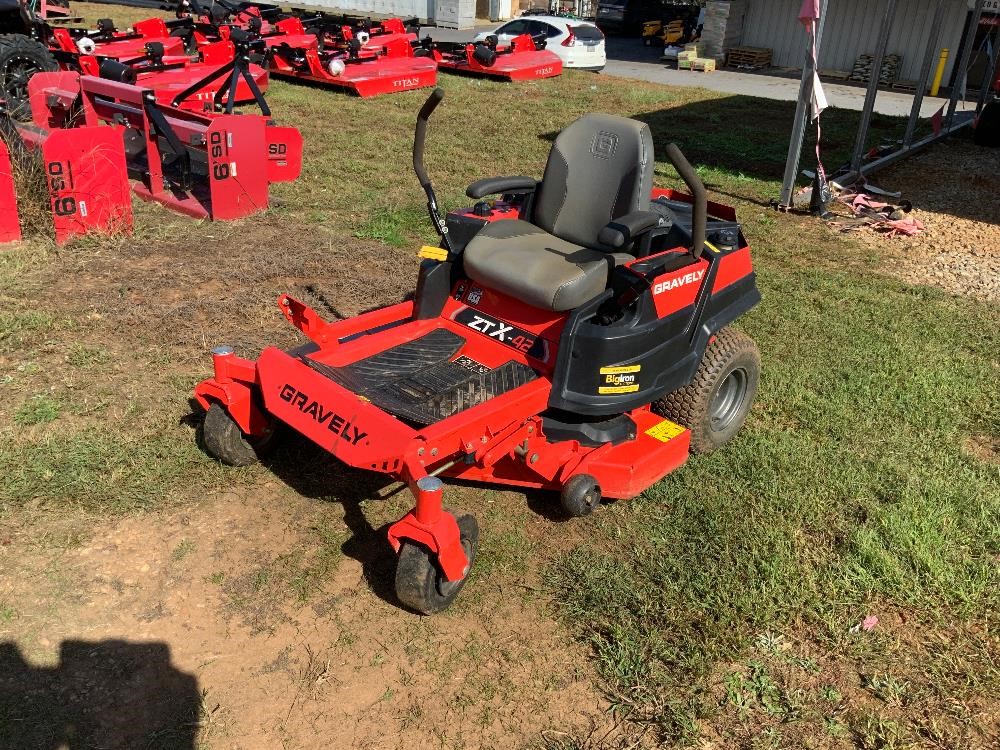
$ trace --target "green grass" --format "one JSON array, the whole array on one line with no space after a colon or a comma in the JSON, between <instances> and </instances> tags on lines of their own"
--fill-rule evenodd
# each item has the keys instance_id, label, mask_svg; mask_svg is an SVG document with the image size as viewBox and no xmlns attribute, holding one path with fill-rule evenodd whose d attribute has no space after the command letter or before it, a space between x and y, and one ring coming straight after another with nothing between
<instances>
[{"instance_id":1,"label":"green grass","mask_svg":"<svg viewBox=\"0 0 1000 750\"><path fill-rule=\"evenodd\" d=\"M41 424L53 421L59 417L61 408L57 401L43 394L34 395L20 407L14 414L14 422L19 425L26 426Z\"/></svg>"},{"instance_id":2,"label":"green grass","mask_svg":"<svg viewBox=\"0 0 1000 750\"><path fill-rule=\"evenodd\" d=\"M742 323L765 353L760 397L740 439L714 455L698 457L635 502L614 506L596 520L593 541L574 550L551 573L561 607L590 639L603 672L621 694L637 688L651 695L697 692L719 662L744 652L753 634L771 628L792 632L804 628L816 638L834 642L865 614L901 607L933 622L953 617L974 621L1000 606L1000 485L997 467L969 456L962 449L969 434L997 434L997 390L970 385L996 382L996 310L880 279L818 269L789 269L767 262L767 252L758 255L766 301Z\"/></svg>"}]
</instances>

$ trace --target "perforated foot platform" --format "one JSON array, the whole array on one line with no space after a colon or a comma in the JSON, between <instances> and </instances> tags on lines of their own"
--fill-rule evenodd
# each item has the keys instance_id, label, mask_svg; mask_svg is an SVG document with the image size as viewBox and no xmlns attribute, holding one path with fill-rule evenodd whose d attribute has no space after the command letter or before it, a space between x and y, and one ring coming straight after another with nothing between
<instances>
[{"instance_id":1,"label":"perforated foot platform","mask_svg":"<svg viewBox=\"0 0 1000 750\"><path fill-rule=\"evenodd\" d=\"M353 392L366 398L380 408L396 416L421 425L434 423L528 383L538 376L531 368L521 363L510 361L490 371L467 357L449 361L461 348L466 339L446 329L436 329L428 334L346 366L335 368L302 356L302 361L316 371Z\"/></svg>"}]
</instances>

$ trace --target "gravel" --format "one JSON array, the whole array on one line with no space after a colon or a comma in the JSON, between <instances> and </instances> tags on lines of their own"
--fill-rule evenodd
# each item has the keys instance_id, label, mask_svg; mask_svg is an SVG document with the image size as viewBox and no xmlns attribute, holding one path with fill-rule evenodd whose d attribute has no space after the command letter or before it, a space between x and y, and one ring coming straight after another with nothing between
<instances>
[{"instance_id":1,"label":"gravel","mask_svg":"<svg viewBox=\"0 0 1000 750\"><path fill-rule=\"evenodd\" d=\"M883 189L902 191L902 198L913 203L913 215L924 224L926 231L913 237L889 237L866 230L851 235L879 251L887 259L880 271L913 283L937 286L949 292L1000 303L1000 150L976 146L967 135L941 143L903 162L878 173L871 181Z\"/></svg>"}]
</instances>

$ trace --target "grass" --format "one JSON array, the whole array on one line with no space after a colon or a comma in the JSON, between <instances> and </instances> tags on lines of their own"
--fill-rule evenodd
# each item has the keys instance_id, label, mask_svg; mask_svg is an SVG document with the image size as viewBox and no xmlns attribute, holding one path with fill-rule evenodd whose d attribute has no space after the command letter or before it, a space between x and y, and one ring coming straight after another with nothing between
<instances>
[{"instance_id":1,"label":"grass","mask_svg":"<svg viewBox=\"0 0 1000 750\"><path fill-rule=\"evenodd\" d=\"M597 518L594 540L572 551L551 576L561 605L573 622L583 622L603 671L623 695L638 689L652 697L680 691L691 696L711 682L714 666L746 649L749 635L766 628L803 633L823 644L839 644L852 624L868 613L903 608L928 627L946 627L948 617L977 622L1000 605L1000 489L997 467L964 454L962 446L968 434L997 432L997 393L968 384L995 381L996 310L876 278L810 268L766 267L765 303L744 321L766 355L761 397L741 439L717 454L696 459L634 503ZM882 701L904 683L873 679L874 692ZM995 661L980 671L995 686L1000 675ZM767 691L758 686L748 694L760 704ZM962 680L945 680L948 688L963 692ZM866 657L877 664L894 649Z\"/></svg>"},{"instance_id":2,"label":"grass","mask_svg":"<svg viewBox=\"0 0 1000 750\"><path fill-rule=\"evenodd\" d=\"M715 455L699 457L634 501L618 503L575 525L572 543L553 524L547 536L528 535L504 509L484 504L484 548L465 599L486 607L499 582L520 581L540 558L551 561L542 588L576 636L589 644L615 710L664 744L703 742L707 728L723 747L986 747L1000 682L995 614L1000 601L1000 475L995 456L971 455L964 446L999 434L997 308L881 278L873 253L816 225L760 207L778 191L792 104L571 74L519 87L441 76L447 96L431 127L427 159L444 207L465 205L464 186L492 173L540 174L552 135L584 111L611 111L648 121L657 146L676 139L720 201L735 203L751 239L764 303L740 322L765 354L759 400L740 438ZM44 236L0 255L0 473L0 517L15 521L36 507L108 517L196 500L206 490L272 476L265 469L227 470L204 460L182 419L192 383L208 371L206 352L220 328L270 332L273 296L304 273L246 264L247 240L264 231L286 240L282 255L320 254L332 277L363 262L367 253L411 252L434 236L423 216L423 196L408 170L410 138L420 91L364 102L311 87L272 82L269 98L279 122L301 128L307 149L301 180L274 188L282 204L267 215L228 225L197 225L149 206L137 206L137 252L112 278L98 277L98 291L60 296L45 291L66 273L86 275L103 255L122 253L121 246L84 243L58 253ZM233 252L219 261L239 299L196 330L113 317L130 304L198 319L183 306L221 290L200 291L197 261L184 268L179 312L151 295L142 252L167 256L209 240ZM260 560L241 574L211 573L211 581L253 621L257 604L313 598L339 561L342 530L316 527L313 551ZM828 168L845 156L856 114L832 110L824 123ZM550 747L596 747L594 738L558 736ZM848 631L868 613L882 622L871 634ZM658 162L657 185L677 184L671 166ZM900 122L878 117L876 132L894 133ZM179 562L192 551L181 542L172 556ZM111 404L92 414L85 406L94 401Z\"/></svg>"}]
</instances>

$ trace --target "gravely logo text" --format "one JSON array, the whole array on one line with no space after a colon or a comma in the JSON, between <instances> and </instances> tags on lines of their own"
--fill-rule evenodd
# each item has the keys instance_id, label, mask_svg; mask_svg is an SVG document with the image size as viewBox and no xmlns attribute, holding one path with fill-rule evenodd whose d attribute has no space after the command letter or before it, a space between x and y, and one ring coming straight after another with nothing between
<instances>
[{"instance_id":1,"label":"gravely logo text","mask_svg":"<svg viewBox=\"0 0 1000 750\"><path fill-rule=\"evenodd\" d=\"M678 277L665 281L657 283L654 287L654 294L660 294L691 283L699 282L704 275L705 270L697 270L699 271L690 272Z\"/></svg>"},{"instance_id":2,"label":"gravely logo text","mask_svg":"<svg viewBox=\"0 0 1000 750\"><path fill-rule=\"evenodd\" d=\"M319 425L325 425L327 429L353 445L357 445L360 441L368 436L367 432L362 432L347 419L331 410L327 410L323 405L289 384L285 384L281 389L279 396L282 400L299 409L302 413L311 416Z\"/></svg>"}]
</instances>

